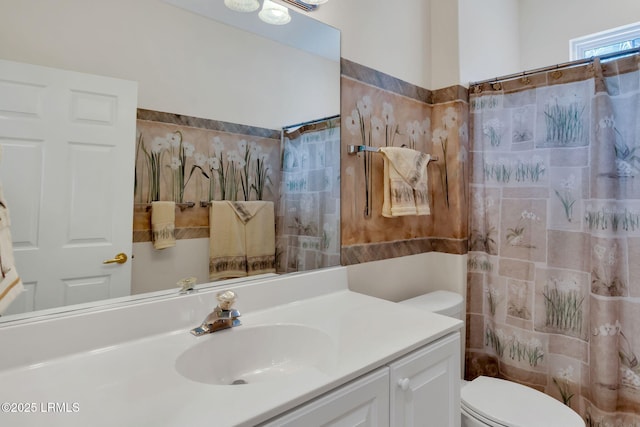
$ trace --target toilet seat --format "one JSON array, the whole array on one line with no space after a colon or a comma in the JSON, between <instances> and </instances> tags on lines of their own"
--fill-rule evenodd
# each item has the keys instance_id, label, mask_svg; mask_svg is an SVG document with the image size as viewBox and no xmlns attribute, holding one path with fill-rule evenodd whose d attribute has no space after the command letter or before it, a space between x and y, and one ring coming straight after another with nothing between
<instances>
[{"instance_id":1,"label":"toilet seat","mask_svg":"<svg viewBox=\"0 0 640 427\"><path fill-rule=\"evenodd\" d=\"M461 390L461 410L471 417L489 426L500 427L584 427L584 422L578 414L557 400L532 388L513 382L490 377L480 376L466 384Z\"/></svg>"}]
</instances>

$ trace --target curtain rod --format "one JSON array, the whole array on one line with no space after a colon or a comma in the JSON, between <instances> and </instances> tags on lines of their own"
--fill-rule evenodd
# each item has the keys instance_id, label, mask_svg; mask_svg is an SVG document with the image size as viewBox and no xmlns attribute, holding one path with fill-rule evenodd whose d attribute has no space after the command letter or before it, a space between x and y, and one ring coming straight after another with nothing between
<instances>
[{"instance_id":1,"label":"curtain rod","mask_svg":"<svg viewBox=\"0 0 640 427\"><path fill-rule=\"evenodd\" d=\"M323 118L310 121L304 122L298 124L290 125L283 127L283 130L286 131L289 129L293 128L297 128L308 125L313 124L324 122L324 121L340 117L340 115L335 115L333 116L325 117Z\"/></svg>"},{"instance_id":2,"label":"curtain rod","mask_svg":"<svg viewBox=\"0 0 640 427\"><path fill-rule=\"evenodd\" d=\"M586 58L554 65L511 74L475 82L470 82L469 87L480 85L486 83L492 83L511 79L513 78L522 77L533 74L554 70L576 66L589 63L593 61L597 58L604 60L614 58L620 56L626 56L638 53L640 53L640 48L633 48L622 51Z\"/></svg>"}]
</instances>

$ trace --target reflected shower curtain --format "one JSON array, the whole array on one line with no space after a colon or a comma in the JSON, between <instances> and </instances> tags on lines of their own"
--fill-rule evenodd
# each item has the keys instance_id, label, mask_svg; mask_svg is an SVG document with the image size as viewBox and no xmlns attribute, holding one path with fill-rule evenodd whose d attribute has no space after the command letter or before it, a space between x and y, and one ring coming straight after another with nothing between
<instances>
[{"instance_id":1,"label":"reflected shower curtain","mask_svg":"<svg viewBox=\"0 0 640 427\"><path fill-rule=\"evenodd\" d=\"M636 55L603 64L595 63L470 88L472 136L471 162L470 251L468 255L468 305L467 380L480 375L498 376L537 388L570 406L583 416L588 426L640 426L640 272L640 74Z\"/></svg>"},{"instance_id":2,"label":"reflected shower curtain","mask_svg":"<svg viewBox=\"0 0 640 427\"><path fill-rule=\"evenodd\" d=\"M336 117L297 128L283 130L282 161L282 173L276 223L276 256L277 272L281 273L310 270L323 267L340 265L340 118Z\"/></svg>"}]
</instances>

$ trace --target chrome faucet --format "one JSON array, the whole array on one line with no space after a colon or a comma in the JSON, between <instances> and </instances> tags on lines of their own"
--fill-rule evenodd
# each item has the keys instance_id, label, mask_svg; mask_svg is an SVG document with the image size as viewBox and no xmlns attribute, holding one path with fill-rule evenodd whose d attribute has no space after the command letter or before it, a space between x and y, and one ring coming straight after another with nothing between
<instances>
[{"instance_id":1,"label":"chrome faucet","mask_svg":"<svg viewBox=\"0 0 640 427\"><path fill-rule=\"evenodd\" d=\"M235 301L237 295L232 291L228 290L217 293L218 304L214 309L204 320L201 325L191 330L191 334L198 336L241 325L241 321L238 319L241 315L237 309L231 308Z\"/></svg>"}]
</instances>

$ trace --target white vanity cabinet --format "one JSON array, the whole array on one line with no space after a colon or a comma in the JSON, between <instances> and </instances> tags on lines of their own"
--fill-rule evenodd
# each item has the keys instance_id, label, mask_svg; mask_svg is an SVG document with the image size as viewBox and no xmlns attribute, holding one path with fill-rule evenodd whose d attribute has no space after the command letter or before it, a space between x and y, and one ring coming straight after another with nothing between
<instances>
[{"instance_id":1,"label":"white vanity cabinet","mask_svg":"<svg viewBox=\"0 0 640 427\"><path fill-rule=\"evenodd\" d=\"M367 427L389 427L389 379L388 368L384 367L366 375L319 398L301 406L269 423L263 425L263 427L303 427L321 426L344 427L352 426Z\"/></svg>"},{"instance_id":2,"label":"white vanity cabinet","mask_svg":"<svg viewBox=\"0 0 640 427\"><path fill-rule=\"evenodd\" d=\"M403 427L422 426L445 427L460 427L460 333L453 333L406 355L384 366L299 407L261 426L264 427L311 427L320 426L343 427Z\"/></svg>"},{"instance_id":3,"label":"white vanity cabinet","mask_svg":"<svg viewBox=\"0 0 640 427\"><path fill-rule=\"evenodd\" d=\"M390 364L390 427L399 427L430 426L437 427L445 426L454 427L459 427L461 422L460 417L460 338L458 333L448 336L413 352Z\"/></svg>"}]
</instances>

